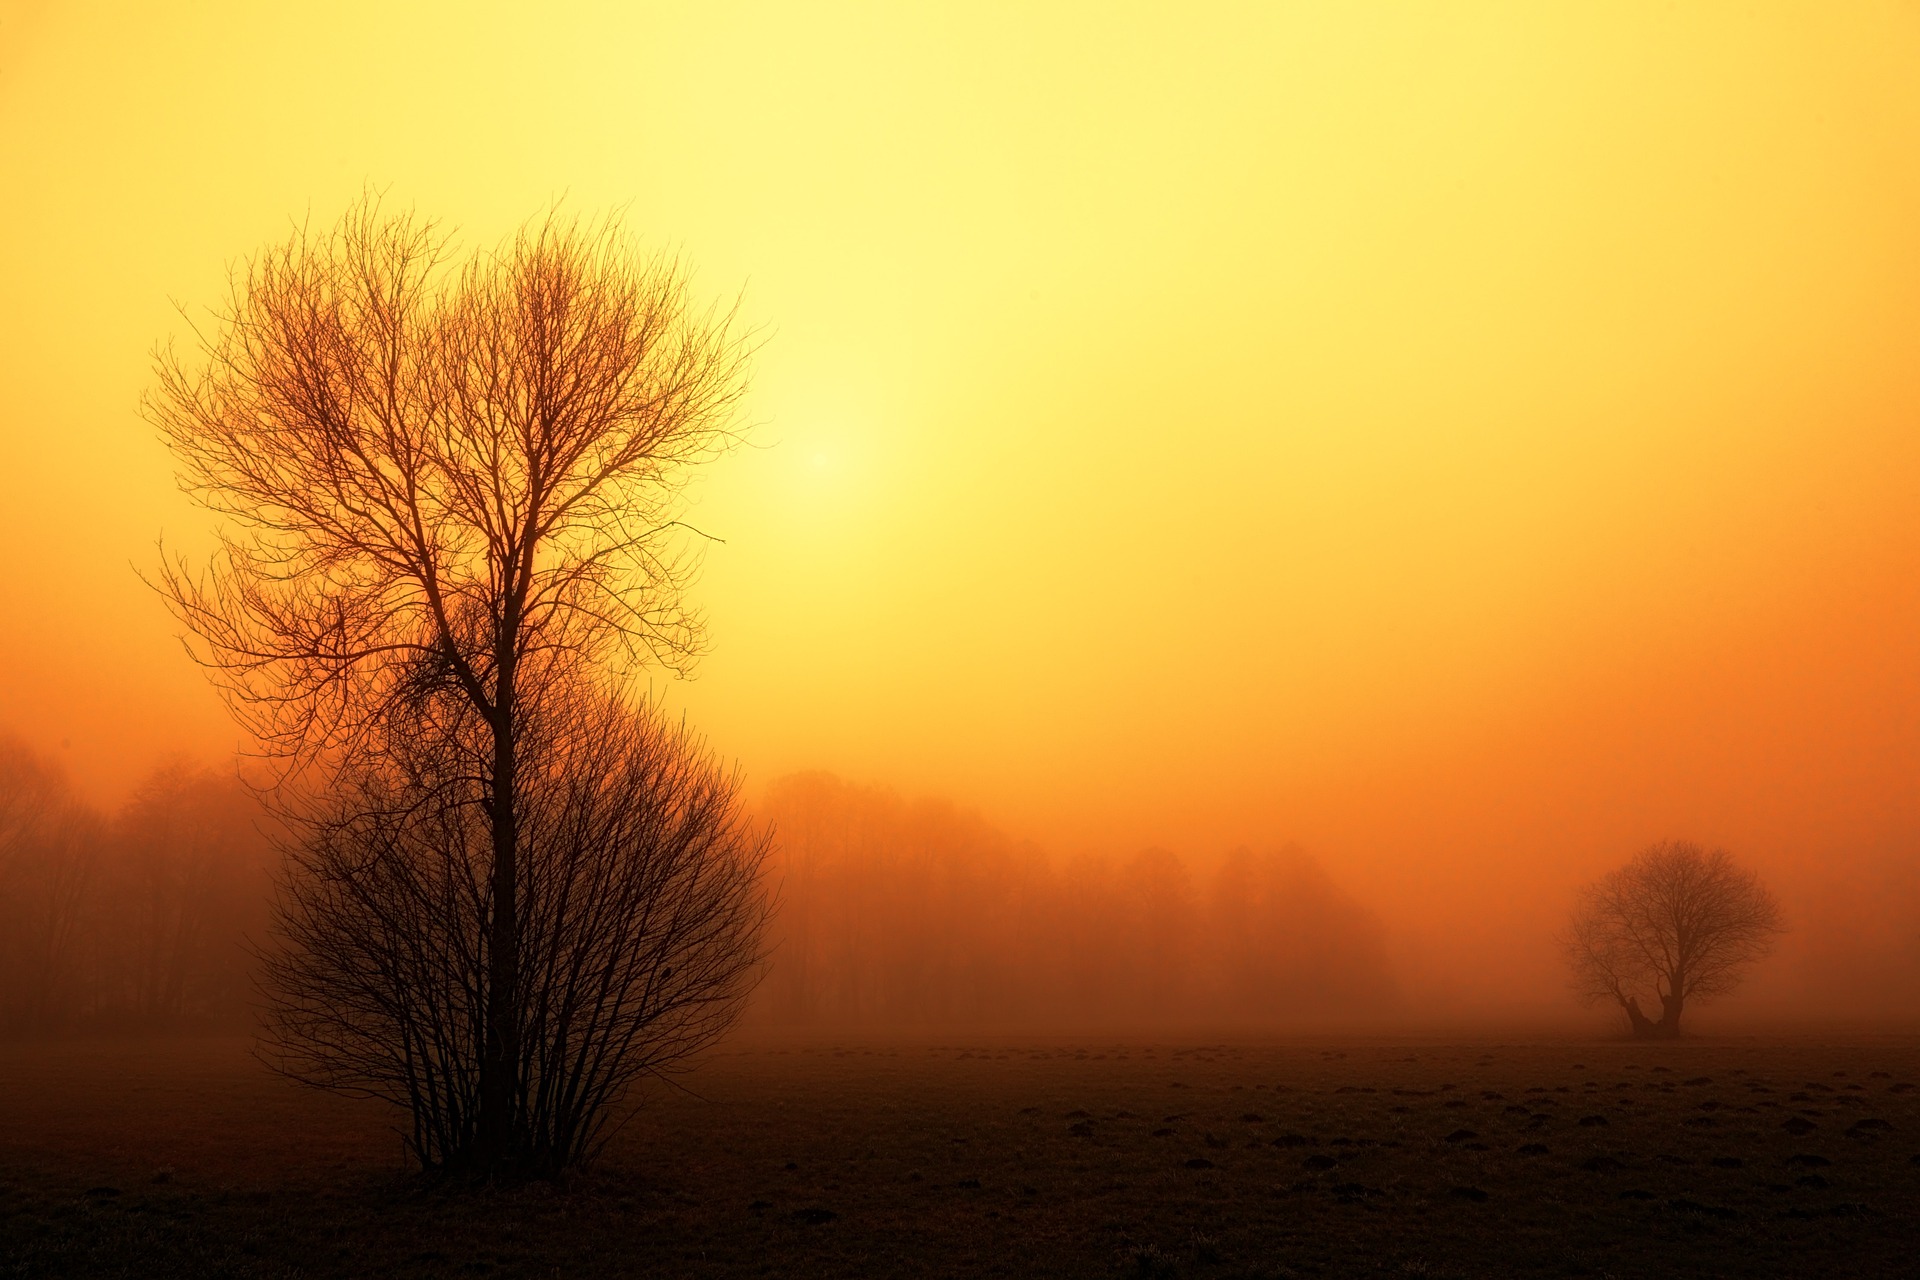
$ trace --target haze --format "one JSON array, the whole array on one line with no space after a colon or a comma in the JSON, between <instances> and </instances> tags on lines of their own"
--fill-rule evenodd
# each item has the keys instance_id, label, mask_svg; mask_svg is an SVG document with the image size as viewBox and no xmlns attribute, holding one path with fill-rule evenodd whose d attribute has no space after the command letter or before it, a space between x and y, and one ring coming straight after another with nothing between
<instances>
[{"instance_id":1,"label":"haze","mask_svg":"<svg viewBox=\"0 0 1920 1280\"><path fill-rule=\"evenodd\" d=\"M325 226L369 185L486 243L546 205L625 214L764 330L750 410L753 443L710 470L690 519L717 538L697 592L716 642L694 681L659 686L760 789L802 770L953 802L1060 864L1161 848L1208 867L1234 847L1296 844L1377 921L1404 1008L1474 1017L1570 1010L1552 941L1576 885L1663 837L1726 844L1776 887L1794 931L1726 1015L1910 1018L1920 1010L1920 364L1920 9L1911 4L1489 5L622 5L389 7L10 5L0 9L0 536L11 550L0 627L0 726L56 759L96 803L114 805L162 758L230 761L236 732L137 570L208 540L138 406L156 346L219 301L229 266L307 217Z\"/></svg>"}]
</instances>

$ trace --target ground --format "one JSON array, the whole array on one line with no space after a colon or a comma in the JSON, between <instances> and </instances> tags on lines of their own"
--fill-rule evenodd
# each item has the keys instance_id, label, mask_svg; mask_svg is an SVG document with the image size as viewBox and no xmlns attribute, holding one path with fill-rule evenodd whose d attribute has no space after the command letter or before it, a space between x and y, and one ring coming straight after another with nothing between
<instances>
[{"instance_id":1,"label":"ground","mask_svg":"<svg viewBox=\"0 0 1920 1280\"><path fill-rule=\"evenodd\" d=\"M405 1174L387 1111L294 1088L254 1064L243 1040L0 1045L0 1276L1257 1276L1914 1276L1920 1268L1920 1036L1810 1039L1706 1039L1671 1043L1388 1040L1213 1044L987 1040L892 1046L733 1045L709 1058L680 1091L656 1087L592 1172L559 1185L456 1193Z\"/></svg>"}]
</instances>

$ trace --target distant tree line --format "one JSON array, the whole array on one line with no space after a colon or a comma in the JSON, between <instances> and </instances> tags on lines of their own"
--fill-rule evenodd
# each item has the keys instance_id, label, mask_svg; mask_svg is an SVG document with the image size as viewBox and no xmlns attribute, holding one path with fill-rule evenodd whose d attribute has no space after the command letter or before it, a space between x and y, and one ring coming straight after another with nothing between
<instances>
[{"instance_id":1,"label":"distant tree line","mask_svg":"<svg viewBox=\"0 0 1920 1280\"><path fill-rule=\"evenodd\" d=\"M751 822L777 832L765 869L778 906L770 931L767 976L753 996L748 1021L766 1028L1329 1024L1393 1011L1396 995L1380 923L1300 850L1236 851L1202 865L1163 850L1059 861L942 801L913 801L816 772L775 782ZM58 767L16 740L0 737L0 1037L66 1032L235 1030L257 1025L260 963L277 958L269 916L282 854L264 831L264 812L239 780L175 764L156 769L118 809L104 813L77 796ZM1637 1037L1675 1036L1684 1004L1729 990L1783 931L1779 907L1754 875L1721 851L1669 841L1586 887L1562 940L1578 995L1622 1009ZM655 754L618 756L633 779L605 796L661 790L723 794L725 780L660 726L634 739ZM592 816L605 801L568 796L556 812ZM688 952L676 942L643 951L684 968ZM685 842L640 841L670 852ZM679 862L637 862L645 873Z\"/></svg>"},{"instance_id":2,"label":"distant tree line","mask_svg":"<svg viewBox=\"0 0 1920 1280\"><path fill-rule=\"evenodd\" d=\"M774 784L755 815L779 834L766 876L778 899L766 978L753 998L749 1021L764 1027L813 1027L1187 1023L1250 1026L1360 1018L1390 1008L1395 994L1379 923L1299 850L1236 851L1202 868L1164 850L1058 862L955 807L808 773ZM281 856L263 831L263 811L239 781L177 765L157 769L121 807L104 814L75 795L57 767L16 742L0 740L0 1028L6 1033L217 1030L256 1025L260 950L274 941L267 922Z\"/></svg>"},{"instance_id":3,"label":"distant tree line","mask_svg":"<svg viewBox=\"0 0 1920 1280\"><path fill-rule=\"evenodd\" d=\"M771 931L771 964L749 1017L761 1026L1252 1026L1360 1020L1393 1007L1395 991L1379 921L1338 887L1319 864L1299 850L1237 851L1203 866L1161 849L1126 857L1056 861L948 804L907 801L890 792L811 773L774 784L761 809L778 834L769 876L779 900Z\"/></svg>"},{"instance_id":4,"label":"distant tree line","mask_svg":"<svg viewBox=\"0 0 1920 1280\"><path fill-rule=\"evenodd\" d=\"M16 741L0 739L0 1035L97 1030L191 1030L244 1026L252 1003L251 959L245 945L265 921L272 858L253 798L239 782L176 764L156 770L116 812L102 813L74 794L60 769Z\"/></svg>"}]
</instances>

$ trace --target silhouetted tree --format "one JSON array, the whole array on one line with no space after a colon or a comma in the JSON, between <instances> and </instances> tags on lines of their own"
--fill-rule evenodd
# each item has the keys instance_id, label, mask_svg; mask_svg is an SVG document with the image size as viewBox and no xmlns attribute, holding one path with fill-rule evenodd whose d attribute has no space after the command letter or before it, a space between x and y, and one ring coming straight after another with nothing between
<instances>
[{"instance_id":1,"label":"silhouetted tree","mask_svg":"<svg viewBox=\"0 0 1920 1280\"><path fill-rule=\"evenodd\" d=\"M573 698L524 710L519 729L520 1058L514 1065L521 1168L546 1174L590 1156L612 1104L643 1074L672 1071L730 1026L757 973L766 907L759 880L769 841L743 816L735 777L720 770L685 730L665 724L653 709ZM298 1079L393 1100L410 1111L409 1146L425 1168L459 1166L476 1147L484 1103L478 1069L488 1020L489 861L482 764L490 752L481 721L456 703L448 709L462 724L394 723L395 739L382 758L356 761L297 823L305 836L291 860L263 973L272 1001L267 1040L271 1060Z\"/></svg>"},{"instance_id":2,"label":"silhouetted tree","mask_svg":"<svg viewBox=\"0 0 1920 1280\"><path fill-rule=\"evenodd\" d=\"M1683 1008L1691 1000L1733 990L1751 964L1768 955L1784 927L1776 901L1751 870L1738 866L1726 851L1683 842L1663 842L1643 850L1632 861L1583 889L1563 941L1577 994L1587 1002L1613 1001L1625 1012L1635 1036L1666 1038L1678 1035ZM1647 1017L1638 998L1650 993L1658 998L1662 1012L1657 1020Z\"/></svg>"},{"instance_id":3,"label":"silhouetted tree","mask_svg":"<svg viewBox=\"0 0 1920 1280\"><path fill-rule=\"evenodd\" d=\"M384 217L369 199L326 235L300 233L248 263L192 368L167 352L147 410L181 462L184 486L224 519L219 550L204 576L170 560L160 584L236 714L280 765L283 793L309 771L368 777L390 767L398 722L425 733L452 721L482 747L469 803L484 819L484 961L476 1042L473 1147L453 1155L491 1172L518 1168L531 1150L522 1036L535 1012L522 978L527 898L520 775L543 740L521 733L522 708L611 695L623 671L647 662L682 671L701 648L701 624L681 598L690 563L672 508L693 467L729 446L748 353L728 314L695 311L678 262L637 258L613 221L592 229L552 216L454 269L447 237L409 216Z\"/></svg>"}]
</instances>

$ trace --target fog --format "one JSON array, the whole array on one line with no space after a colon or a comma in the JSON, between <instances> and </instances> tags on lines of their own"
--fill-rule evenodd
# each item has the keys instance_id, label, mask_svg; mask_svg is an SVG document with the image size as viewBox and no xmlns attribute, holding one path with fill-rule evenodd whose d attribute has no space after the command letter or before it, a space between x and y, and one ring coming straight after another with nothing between
<instances>
[{"instance_id":1,"label":"fog","mask_svg":"<svg viewBox=\"0 0 1920 1280\"><path fill-rule=\"evenodd\" d=\"M140 573L211 542L139 407L157 343L187 343L236 262L304 218L325 226L368 186L485 244L554 200L588 214L615 207L760 330L745 446L709 469L686 516L712 538L694 595L714 642L691 681L641 677L743 771L749 796L778 831L776 947L749 1023L762 1028L1102 1025L1612 1027L1568 998L1555 940L1579 886L1663 838L1725 846L1777 892L1790 930L1738 994L1698 1012L1702 1029L1920 1019L1920 381L1919 11L1910 6L1672 6L1647 2L1581 12L1531 4L1207 6L1150 14L1097 5L633 9L557 5L533 28L504 11L338 5L331 18L225 3L174 13L108 4L17 5L0 24L0 536L13 551L0 629L0 721L12 776L58 811L21 842L7 964L74 986L10 990L7 1017L130 1026L244 1018L244 937L258 933L272 856L224 797L247 748ZM171 994L138 991L131 972L166 951ZM150 914L183 893L206 909L193 927ZM60 948L77 969L34 968L28 945Z\"/></svg>"},{"instance_id":2,"label":"fog","mask_svg":"<svg viewBox=\"0 0 1920 1280\"><path fill-rule=\"evenodd\" d=\"M816 773L789 778L773 787L762 812L780 834L772 881L778 901L770 970L754 1011L763 1026L922 1031L929 1028L1166 1029L1378 1024L1397 1004L1378 922L1298 849L1236 851L1198 866L1163 848L1058 861L946 802L905 799Z\"/></svg>"},{"instance_id":3,"label":"fog","mask_svg":"<svg viewBox=\"0 0 1920 1280\"><path fill-rule=\"evenodd\" d=\"M1611 1010L1581 1012L1569 997L1557 939L1573 900L1566 872L1511 867L1476 894L1456 883L1448 896L1422 906L1408 883L1393 885L1289 843L1181 853L1153 846L1060 854L953 802L812 772L776 779L756 796L755 818L778 837L764 887L776 905L762 977L745 1014L744 1034L898 1036L961 1033L1268 1034L1486 1029L1615 1034ZM279 855L271 819L234 767L160 763L119 805L101 809L78 797L56 764L13 739L0 744L1 1029L10 1034L247 1031L258 1011L255 954L273 942L267 919ZM1791 933L1740 992L1695 1016L1709 1031L1912 1025L1920 1013L1920 875L1906 843L1855 841L1837 850L1835 871L1781 857L1752 860L1784 903Z\"/></svg>"},{"instance_id":4,"label":"fog","mask_svg":"<svg viewBox=\"0 0 1920 1280\"><path fill-rule=\"evenodd\" d=\"M59 769L14 741L0 740L0 1031L16 1034L81 1031L160 1032L231 1030L248 1024L254 998L249 947L263 942L273 864L262 812L229 768L224 775L174 762L158 766L119 806L105 814L74 795Z\"/></svg>"}]
</instances>

